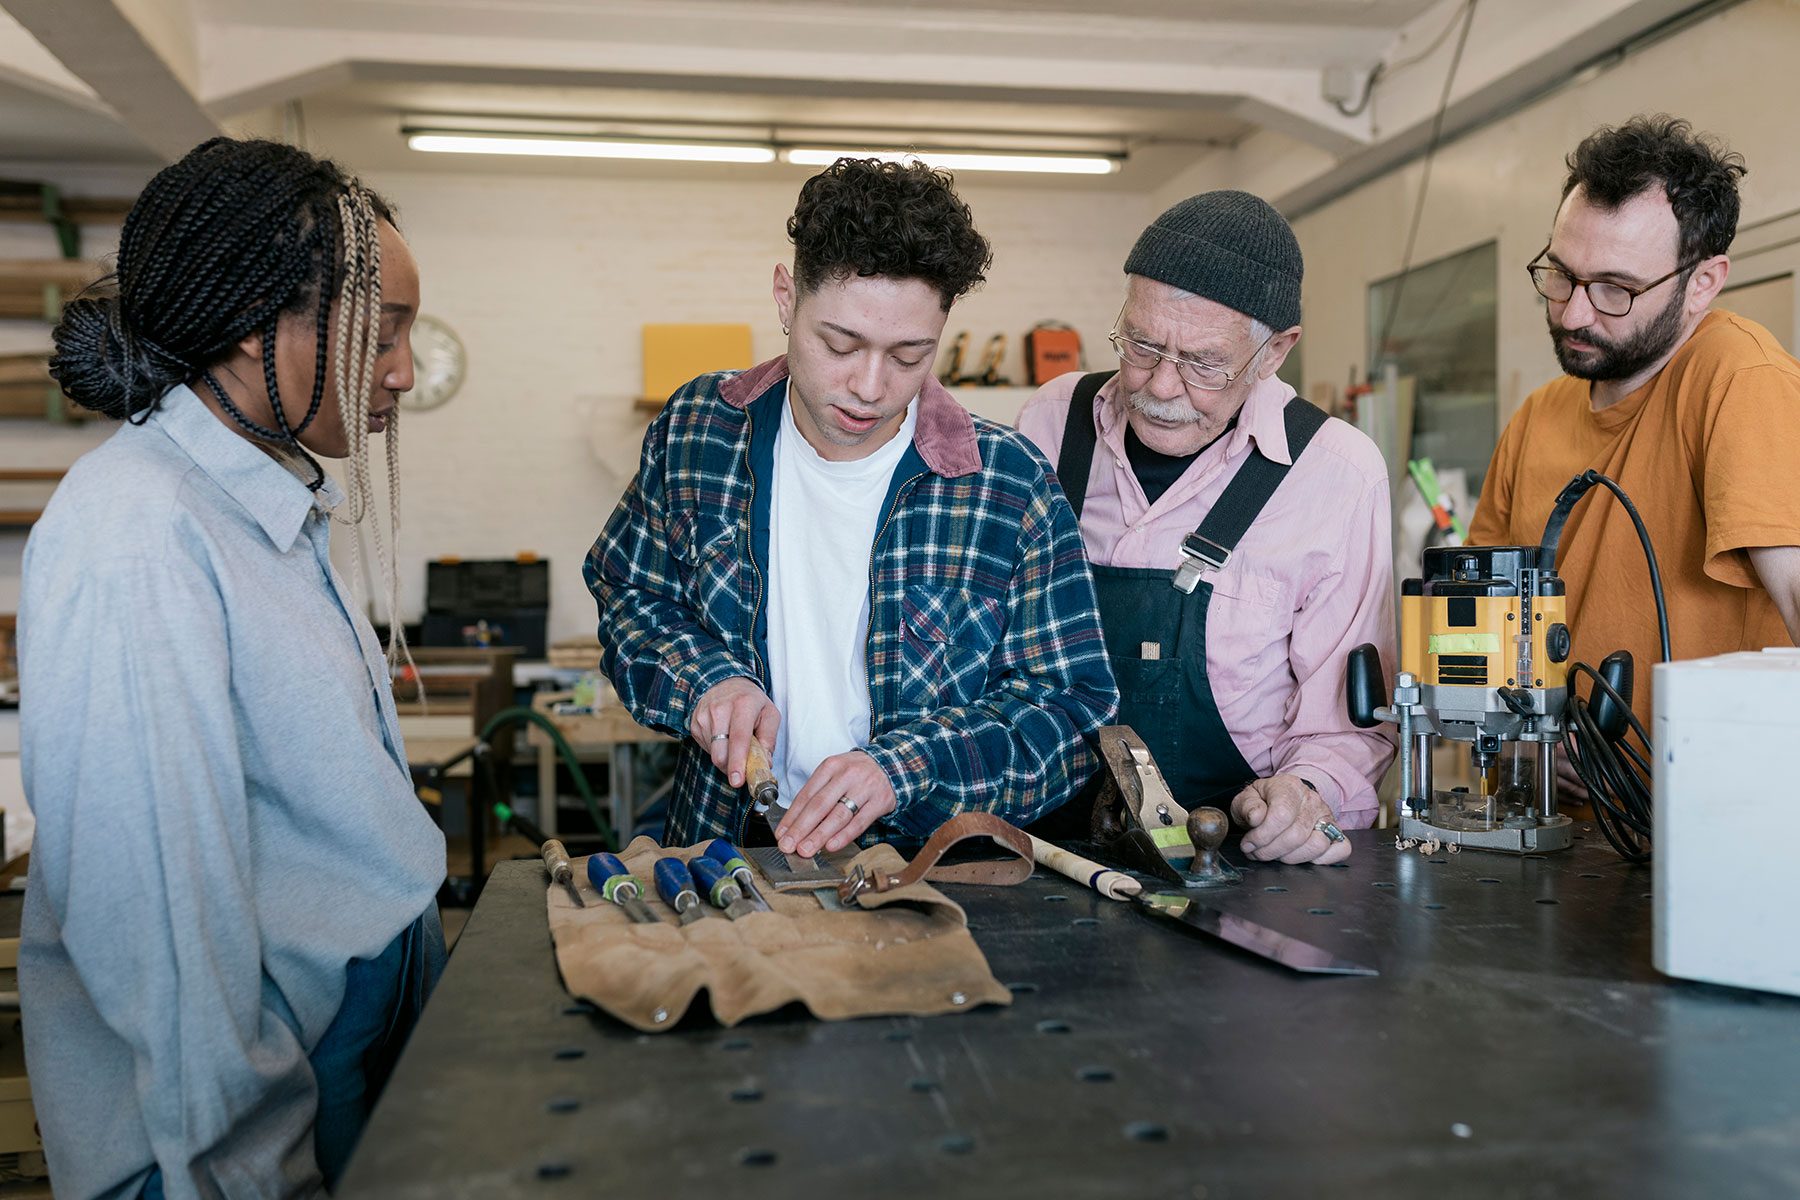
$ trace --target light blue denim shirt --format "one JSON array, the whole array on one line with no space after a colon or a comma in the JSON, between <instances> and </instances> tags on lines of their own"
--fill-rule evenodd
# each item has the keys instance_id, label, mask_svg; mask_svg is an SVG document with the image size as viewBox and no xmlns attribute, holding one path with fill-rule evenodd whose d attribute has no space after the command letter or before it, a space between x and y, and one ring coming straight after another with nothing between
<instances>
[{"instance_id":1,"label":"light blue denim shirt","mask_svg":"<svg viewBox=\"0 0 1800 1200\"><path fill-rule=\"evenodd\" d=\"M127 424L70 470L28 540L19 626L24 786L37 819L18 964L28 1067L57 1197L132 1197L159 1163L168 1196L285 1196L317 1189L311 1132L317 1092L307 1057L340 1009L348 959L374 957L430 905L445 874L445 842L410 787L382 648L328 560L329 512L344 496L329 480L316 496L291 471L232 431L183 386L142 427Z\"/></svg>"}]
</instances>

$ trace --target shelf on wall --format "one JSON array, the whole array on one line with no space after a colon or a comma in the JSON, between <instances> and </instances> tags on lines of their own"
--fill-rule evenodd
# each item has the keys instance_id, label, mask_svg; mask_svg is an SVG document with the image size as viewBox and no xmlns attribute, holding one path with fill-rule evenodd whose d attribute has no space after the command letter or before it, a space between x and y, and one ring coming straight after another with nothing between
<instances>
[{"instance_id":1,"label":"shelf on wall","mask_svg":"<svg viewBox=\"0 0 1800 1200\"><path fill-rule=\"evenodd\" d=\"M60 317L62 304L104 273L104 269L99 262L77 259L51 259L31 260L0 260L0 318L54 321Z\"/></svg>"},{"instance_id":2,"label":"shelf on wall","mask_svg":"<svg viewBox=\"0 0 1800 1200\"><path fill-rule=\"evenodd\" d=\"M0 485L8 484L57 483L64 477L65 471L61 469L29 468L0 468ZM0 507L0 529L16 529L29 528L41 517L43 510L41 506L29 507Z\"/></svg>"}]
</instances>

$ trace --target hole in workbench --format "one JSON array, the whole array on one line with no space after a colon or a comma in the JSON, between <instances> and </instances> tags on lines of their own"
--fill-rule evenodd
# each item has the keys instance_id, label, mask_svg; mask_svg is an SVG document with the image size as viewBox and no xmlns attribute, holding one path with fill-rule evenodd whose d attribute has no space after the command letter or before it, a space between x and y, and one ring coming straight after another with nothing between
<instances>
[{"instance_id":1,"label":"hole in workbench","mask_svg":"<svg viewBox=\"0 0 1800 1200\"><path fill-rule=\"evenodd\" d=\"M1040 989L1038 984L1031 982L1016 982L1005 985L1013 995L1020 995L1034 993Z\"/></svg>"},{"instance_id":2,"label":"hole in workbench","mask_svg":"<svg viewBox=\"0 0 1800 1200\"><path fill-rule=\"evenodd\" d=\"M1090 917L1080 917L1072 920L1072 926L1097 926L1099 922L1098 918Z\"/></svg>"},{"instance_id":3,"label":"hole in workbench","mask_svg":"<svg viewBox=\"0 0 1800 1200\"><path fill-rule=\"evenodd\" d=\"M1524 861L1546 861L1546 856L1539 854L1526 854L1521 856Z\"/></svg>"},{"instance_id":4,"label":"hole in workbench","mask_svg":"<svg viewBox=\"0 0 1800 1200\"><path fill-rule=\"evenodd\" d=\"M578 1111L581 1106L581 1101L573 1097L553 1097L546 1105L547 1111L556 1114L566 1114Z\"/></svg>"},{"instance_id":5,"label":"hole in workbench","mask_svg":"<svg viewBox=\"0 0 1800 1200\"><path fill-rule=\"evenodd\" d=\"M554 1057L558 1060L573 1060L583 1058L586 1052L584 1048L578 1047L565 1047L555 1050Z\"/></svg>"},{"instance_id":6,"label":"hole in workbench","mask_svg":"<svg viewBox=\"0 0 1800 1200\"><path fill-rule=\"evenodd\" d=\"M1337 863L1326 864L1333 869L1344 870L1349 870L1349 864L1344 862L1335 862Z\"/></svg>"},{"instance_id":7,"label":"hole in workbench","mask_svg":"<svg viewBox=\"0 0 1800 1200\"><path fill-rule=\"evenodd\" d=\"M720 1049L727 1051L743 1051L751 1049L753 1044L749 1038L734 1038L721 1042Z\"/></svg>"},{"instance_id":8,"label":"hole in workbench","mask_svg":"<svg viewBox=\"0 0 1800 1200\"><path fill-rule=\"evenodd\" d=\"M585 1002L577 1002L563 1008L562 1015L574 1017L584 1017L594 1014L597 1010L594 1006Z\"/></svg>"},{"instance_id":9,"label":"hole in workbench","mask_svg":"<svg viewBox=\"0 0 1800 1200\"><path fill-rule=\"evenodd\" d=\"M1476 879L1479 884L1500 884L1503 880L1493 877L1483 877Z\"/></svg>"},{"instance_id":10,"label":"hole in workbench","mask_svg":"<svg viewBox=\"0 0 1800 1200\"><path fill-rule=\"evenodd\" d=\"M1333 915L1334 910L1327 908L1316 907L1307 909L1308 914L1313 915Z\"/></svg>"},{"instance_id":11,"label":"hole in workbench","mask_svg":"<svg viewBox=\"0 0 1800 1200\"><path fill-rule=\"evenodd\" d=\"M1641 899L1650 900L1654 898L1654 892L1645 892L1641 894Z\"/></svg>"},{"instance_id":12,"label":"hole in workbench","mask_svg":"<svg viewBox=\"0 0 1800 1200\"><path fill-rule=\"evenodd\" d=\"M1559 904L1559 900L1552 898L1538 898L1535 902L1541 905L1555 905Z\"/></svg>"},{"instance_id":13,"label":"hole in workbench","mask_svg":"<svg viewBox=\"0 0 1800 1200\"><path fill-rule=\"evenodd\" d=\"M1371 886L1380 889L1393 889L1395 884L1388 881L1374 881Z\"/></svg>"},{"instance_id":14,"label":"hole in workbench","mask_svg":"<svg viewBox=\"0 0 1800 1200\"><path fill-rule=\"evenodd\" d=\"M938 1091L941 1085L934 1079L919 1077L910 1080L908 1086L913 1092L926 1093Z\"/></svg>"},{"instance_id":15,"label":"hole in workbench","mask_svg":"<svg viewBox=\"0 0 1800 1200\"><path fill-rule=\"evenodd\" d=\"M1050 1019L1037 1022L1036 1031L1042 1034L1066 1034L1072 1032L1072 1027L1068 1022L1057 1019Z\"/></svg>"},{"instance_id":16,"label":"hole in workbench","mask_svg":"<svg viewBox=\"0 0 1800 1200\"><path fill-rule=\"evenodd\" d=\"M729 1097L733 1102L742 1103L754 1103L763 1099L763 1092L759 1088L752 1086L743 1086L732 1090Z\"/></svg>"},{"instance_id":17,"label":"hole in workbench","mask_svg":"<svg viewBox=\"0 0 1800 1200\"><path fill-rule=\"evenodd\" d=\"M1263 890L1267 893L1284 893L1289 890L1284 886L1276 885L1266 886Z\"/></svg>"},{"instance_id":18,"label":"hole in workbench","mask_svg":"<svg viewBox=\"0 0 1800 1200\"><path fill-rule=\"evenodd\" d=\"M1581 873L1578 877L1585 879L1599 879L1603 877L1598 873Z\"/></svg>"},{"instance_id":19,"label":"hole in workbench","mask_svg":"<svg viewBox=\"0 0 1800 1200\"><path fill-rule=\"evenodd\" d=\"M1449 860L1447 859L1429 859L1428 861L1433 864L1440 865L1446 865Z\"/></svg>"},{"instance_id":20,"label":"hole in workbench","mask_svg":"<svg viewBox=\"0 0 1800 1200\"><path fill-rule=\"evenodd\" d=\"M1045 896L1044 899L1047 902L1065 902L1068 898L1065 894L1053 893Z\"/></svg>"},{"instance_id":21,"label":"hole in workbench","mask_svg":"<svg viewBox=\"0 0 1800 1200\"><path fill-rule=\"evenodd\" d=\"M1423 905L1424 908L1428 910L1443 910L1446 906L1441 903L1428 903Z\"/></svg>"},{"instance_id":22,"label":"hole in workbench","mask_svg":"<svg viewBox=\"0 0 1800 1200\"><path fill-rule=\"evenodd\" d=\"M544 1180L551 1180L565 1178L571 1174L572 1168L570 1164L563 1162L554 1161L539 1163L536 1174L538 1178Z\"/></svg>"},{"instance_id":23,"label":"hole in workbench","mask_svg":"<svg viewBox=\"0 0 1800 1200\"><path fill-rule=\"evenodd\" d=\"M967 1154L973 1151L975 1147L974 1139L968 1135L958 1134L949 1134L942 1138L939 1144L942 1151L948 1154Z\"/></svg>"},{"instance_id":24,"label":"hole in workbench","mask_svg":"<svg viewBox=\"0 0 1800 1200\"><path fill-rule=\"evenodd\" d=\"M1169 1130L1159 1123L1146 1121L1135 1121L1124 1126L1124 1132L1127 1137L1140 1142L1166 1142L1169 1138Z\"/></svg>"},{"instance_id":25,"label":"hole in workbench","mask_svg":"<svg viewBox=\"0 0 1800 1200\"><path fill-rule=\"evenodd\" d=\"M753 1167L773 1166L777 1160L777 1154L772 1150L756 1148L741 1150L737 1157L737 1161L740 1166Z\"/></svg>"},{"instance_id":26,"label":"hole in workbench","mask_svg":"<svg viewBox=\"0 0 1800 1200\"><path fill-rule=\"evenodd\" d=\"M1116 1078L1115 1072L1111 1068L1103 1066L1086 1066L1081 1068L1076 1072L1076 1076L1079 1081L1092 1083L1111 1082Z\"/></svg>"}]
</instances>

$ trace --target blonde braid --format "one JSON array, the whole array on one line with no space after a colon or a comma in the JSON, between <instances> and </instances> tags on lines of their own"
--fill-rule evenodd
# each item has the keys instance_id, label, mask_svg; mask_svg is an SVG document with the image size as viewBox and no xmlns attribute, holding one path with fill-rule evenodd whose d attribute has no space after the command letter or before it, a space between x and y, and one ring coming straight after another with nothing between
<instances>
[{"instance_id":1,"label":"blonde braid","mask_svg":"<svg viewBox=\"0 0 1800 1200\"><path fill-rule=\"evenodd\" d=\"M355 185L338 200L344 247L344 285L340 300L338 336L333 359L333 369L349 451L350 491L348 524L358 529L354 566L356 589L366 594L369 582L359 525L375 506L368 458L369 402L380 352L381 263L378 221L368 193ZM375 569L384 585L389 625L387 660L414 666L402 629L398 608L399 487L398 486L397 411L389 416L385 442L389 490L389 537L384 538L379 516L369 523L375 551Z\"/></svg>"}]
</instances>

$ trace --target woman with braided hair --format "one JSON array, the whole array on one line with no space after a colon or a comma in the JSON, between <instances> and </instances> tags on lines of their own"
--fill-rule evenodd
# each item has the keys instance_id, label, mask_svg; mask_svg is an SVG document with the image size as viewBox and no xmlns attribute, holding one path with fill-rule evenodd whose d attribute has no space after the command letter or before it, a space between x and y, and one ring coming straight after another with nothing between
<instances>
[{"instance_id":1,"label":"woman with braided hair","mask_svg":"<svg viewBox=\"0 0 1800 1200\"><path fill-rule=\"evenodd\" d=\"M408 332L419 302L418 270L385 202L332 164L283 144L215 138L151 180L124 222L114 277L64 309L50 371L69 397L124 424L69 472L28 541L20 616L23 768L37 823L18 963L28 1065L53 1182L59 1197L303 1196L333 1185L444 958L434 898L446 870L443 839L412 793L391 694L388 657L328 557L329 524L372 515L367 438L383 432L393 481L397 397L413 384ZM374 539L393 627L393 519ZM348 494L322 470L319 459L348 459Z\"/></svg>"}]
</instances>

